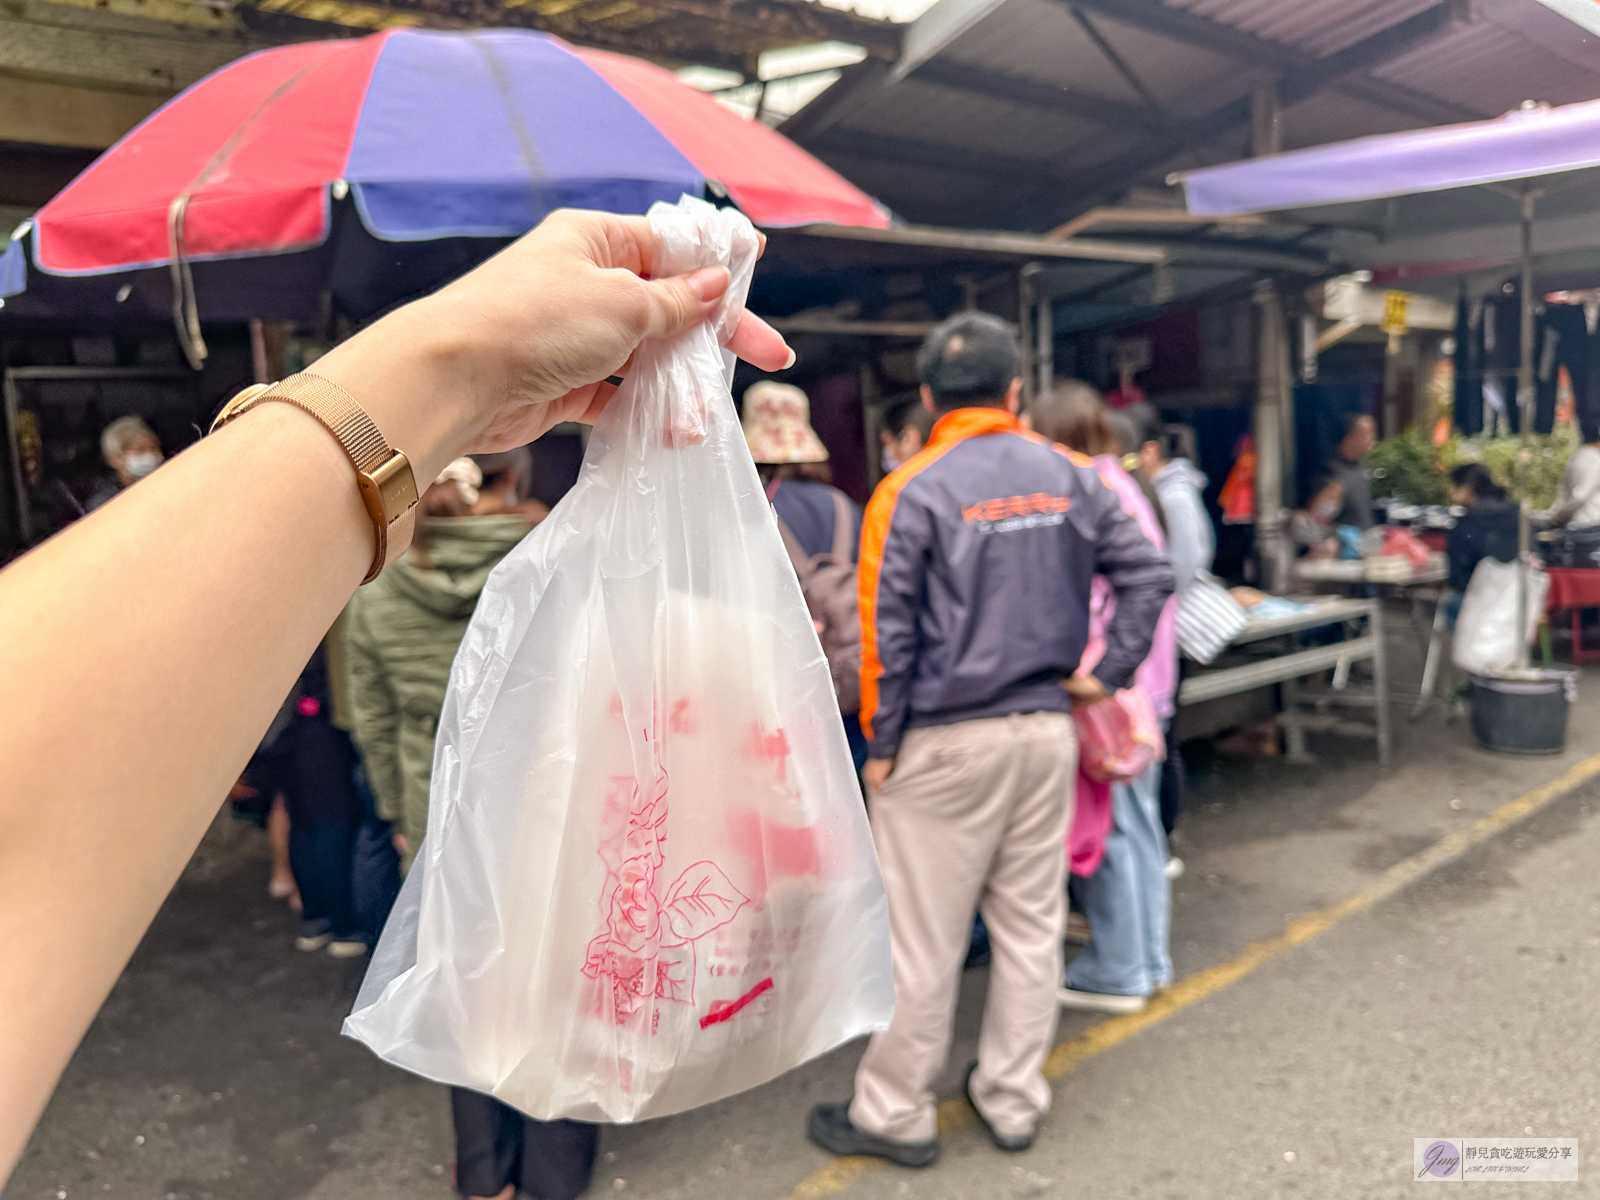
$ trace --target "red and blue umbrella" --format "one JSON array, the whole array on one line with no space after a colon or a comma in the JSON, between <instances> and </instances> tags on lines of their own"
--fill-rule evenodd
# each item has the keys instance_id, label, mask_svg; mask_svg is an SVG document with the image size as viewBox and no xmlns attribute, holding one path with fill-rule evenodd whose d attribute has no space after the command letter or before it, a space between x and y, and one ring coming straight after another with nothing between
<instances>
[{"instance_id":1,"label":"red and blue umbrella","mask_svg":"<svg viewBox=\"0 0 1600 1200\"><path fill-rule=\"evenodd\" d=\"M761 226L790 226L822 222L884 228L889 216L874 200L781 135L738 116L660 67L613 53L575 48L553 37L514 29L458 33L394 29L359 39L297 44L250 54L216 71L169 102L118 142L33 217L30 237L13 243L0 263L0 295L14 295L46 276L110 276L168 266L180 294L187 286L176 267L272 256L303 260L340 229L338 210L348 202L367 236L397 247L391 262L409 262L398 243L518 237L558 206L579 206L633 214L686 193L725 197ZM218 297L251 291L232 276L201 272ZM300 274L311 281L330 268L325 254ZM280 292L294 272L267 272Z\"/></svg>"}]
</instances>

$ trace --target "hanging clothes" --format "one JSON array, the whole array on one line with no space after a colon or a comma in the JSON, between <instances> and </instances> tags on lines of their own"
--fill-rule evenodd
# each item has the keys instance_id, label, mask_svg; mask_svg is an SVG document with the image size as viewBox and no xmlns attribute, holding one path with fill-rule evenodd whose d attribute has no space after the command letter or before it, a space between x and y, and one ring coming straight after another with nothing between
<instances>
[{"instance_id":1,"label":"hanging clothes","mask_svg":"<svg viewBox=\"0 0 1600 1200\"><path fill-rule=\"evenodd\" d=\"M1521 350L1521 307L1519 283L1509 282L1480 300L1458 299L1456 327L1454 417L1456 428L1466 436L1503 431L1520 433L1521 415L1517 392ZM1566 366L1572 379L1579 412L1585 412L1585 391L1593 390L1596 416L1600 419L1600 337L1584 331L1584 310L1569 306L1540 304L1535 308L1534 350L1534 432L1548 434L1554 426L1560 366Z\"/></svg>"},{"instance_id":2,"label":"hanging clothes","mask_svg":"<svg viewBox=\"0 0 1600 1200\"><path fill-rule=\"evenodd\" d=\"M1517 393L1517 372L1520 360L1520 333L1521 327L1520 294L1517 285L1507 282L1497 294L1486 297L1482 325L1484 351L1483 366L1485 397L1493 410L1503 413L1504 426L1513 434L1520 433L1520 414Z\"/></svg>"},{"instance_id":3,"label":"hanging clothes","mask_svg":"<svg viewBox=\"0 0 1600 1200\"><path fill-rule=\"evenodd\" d=\"M1559 373L1557 368L1565 365L1571 380L1576 418L1586 440L1593 431L1600 430L1600 306L1592 302L1580 305L1550 304L1545 305L1544 323L1556 336L1550 393L1550 410L1553 416L1555 401L1555 379Z\"/></svg>"},{"instance_id":4,"label":"hanging clothes","mask_svg":"<svg viewBox=\"0 0 1600 1200\"><path fill-rule=\"evenodd\" d=\"M1454 374L1454 424L1463 435L1475 436L1482 432L1484 421L1482 321L1484 304L1482 299L1468 299L1464 292L1458 299L1455 333Z\"/></svg>"}]
</instances>

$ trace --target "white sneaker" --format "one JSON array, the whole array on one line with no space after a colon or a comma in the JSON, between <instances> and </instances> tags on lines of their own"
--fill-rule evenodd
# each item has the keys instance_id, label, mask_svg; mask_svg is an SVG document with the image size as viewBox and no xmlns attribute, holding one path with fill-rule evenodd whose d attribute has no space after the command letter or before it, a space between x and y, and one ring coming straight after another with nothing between
<instances>
[{"instance_id":1,"label":"white sneaker","mask_svg":"<svg viewBox=\"0 0 1600 1200\"><path fill-rule=\"evenodd\" d=\"M1139 1013L1147 1007L1148 1001L1146 997L1137 995L1117 995L1080 991L1064 987L1058 989L1058 1002L1063 1008L1118 1014Z\"/></svg>"},{"instance_id":2,"label":"white sneaker","mask_svg":"<svg viewBox=\"0 0 1600 1200\"><path fill-rule=\"evenodd\" d=\"M1164 875L1169 880L1175 880L1181 877L1185 872L1185 865L1182 859L1177 857L1170 857L1167 861L1164 868Z\"/></svg>"},{"instance_id":3,"label":"white sneaker","mask_svg":"<svg viewBox=\"0 0 1600 1200\"><path fill-rule=\"evenodd\" d=\"M294 944L296 949L303 952L314 952L322 949L333 941L333 935L329 933L319 933L310 935L304 935L297 937Z\"/></svg>"},{"instance_id":4,"label":"white sneaker","mask_svg":"<svg viewBox=\"0 0 1600 1200\"><path fill-rule=\"evenodd\" d=\"M327 946L327 953L334 958L355 958L363 956L368 952L368 946L365 941L353 939L332 939Z\"/></svg>"}]
</instances>

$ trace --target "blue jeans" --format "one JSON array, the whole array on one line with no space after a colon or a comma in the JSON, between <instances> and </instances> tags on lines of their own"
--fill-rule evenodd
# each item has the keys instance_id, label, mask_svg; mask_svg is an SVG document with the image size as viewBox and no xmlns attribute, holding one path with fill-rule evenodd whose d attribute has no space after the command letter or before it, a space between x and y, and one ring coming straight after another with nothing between
<instances>
[{"instance_id":1,"label":"blue jeans","mask_svg":"<svg viewBox=\"0 0 1600 1200\"><path fill-rule=\"evenodd\" d=\"M1115 784L1112 788L1113 826L1106 839L1103 859L1093 875L1079 883L1082 906L1092 928L1092 939L1065 970L1066 986L1074 990L1117 995L1149 995L1157 985L1169 983L1173 976L1169 952L1170 887L1164 871L1169 852L1160 813L1161 763L1157 762L1131 784Z\"/></svg>"},{"instance_id":2,"label":"blue jeans","mask_svg":"<svg viewBox=\"0 0 1600 1200\"><path fill-rule=\"evenodd\" d=\"M393 829L391 823L378 817L364 766L358 763L354 771L354 787L362 803L363 817L357 832L353 853L352 900L355 925L370 945L374 946L397 896L401 882L400 859L392 841Z\"/></svg>"},{"instance_id":3,"label":"blue jeans","mask_svg":"<svg viewBox=\"0 0 1600 1200\"><path fill-rule=\"evenodd\" d=\"M1447 592L1441 597L1440 604L1444 610L1447 630L1454 632L1464 596L1464 593L1452 590Z\"/></svg>"},{"instance_id":4,"label":"blue jeans","mask_svg":"<svg viewBox=\"0 0 1600 1200\"><path fill-rule=\"evenodd\" d=\"M355 844L364 813L352 777L358 759L351 739L324 716L297 717L293 729L293 766L284 792L290 820L289 861L303 901L303 920L342 938L362 934L354 909L352 883Z\"/></svg>"}]
</instances>

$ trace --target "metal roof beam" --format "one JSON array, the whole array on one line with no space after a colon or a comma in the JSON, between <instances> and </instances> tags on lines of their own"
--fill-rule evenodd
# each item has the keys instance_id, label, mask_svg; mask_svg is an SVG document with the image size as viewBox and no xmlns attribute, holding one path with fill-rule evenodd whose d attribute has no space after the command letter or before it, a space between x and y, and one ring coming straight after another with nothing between
<instances>
[{"instance_id":1,"label":"metal roof beam","mask_svg":"<svg viewBox=\"0 0 1600 1200\"><path fill-rule=\"evenodd\" d=\"M1249 62L1268 65L1286 73L1286 80L1346 56L1367 60L1345 68L1340 74L1349 74L1369 68L1408 49L1417 42L1463 16L1460 0L1447 0L1322 60L1305 52L1188 11L1172 8L1158 0L1059 0L1069 8L1090 10L1120 23ZM1338 89L1347 95L1431 121L1451 121L1476 118L1484 115L1386 81L1365 78L1342 80Z\"/></svg>"},{"instance_id":2,"label":"metal roof beam","mask_svg":"<svg viewBox=\"0 0 1600 1200\"><path fill-rule=\"evenodd\" d=\"M348 0L305 6L294 0L255 0L259 10L303 17L300 7L338 14L333 19L343 24L368 28L383 27L386 14L407 14L450 28L495 25L524 27L557 34L581 44L676 61L695 62L748 73L760 49L834 39L863 47L873 59L893 61L900 55L901 26L822 6L812 0L731 0L727 5L710 0L649 0L634 7L627 25L609 25L605 20L586 18L580 9L546 14L532 7L487 0ZM752 47L742 55L736 48L742 40Z\"/></svg>"},{"instance_id":3,"label":"metal roof beam","mask_svg":"<svg viewBox=\"0 0 1600 1200\"><path fill-rule=\"evenodd\" d=\"M936 170L991 178L1008 187L1041 187L1079 178L1081 174L1051 162L996 154L896 137L834 128L808 143L808 149L825 157L839 155L926 167Z\"/></svg>"},{"instance_id":4,"label":"metal roof beam","mask_svg":"<svg viewBox=\"0 0 1600 1200\"><path fill-rule=\"evenodd\" d=\"M778 126L778 131L794 141L807 145L879 93L889 74L889 68L882 60L869 58L843 69L839 78L820 94Z\"/></svg>"},{"instance_id":5,"label":"metal roof beam","mask_svg":"<svg viewBox=\"0 0 1600 1200\"><path fill-rule=\"evenodd\" d=\"M646 0L644 7L748 28L772 37L774 41L840 41L860 46L872 56L892 61L900 57L902 28L891 22L865 18L850 12L826 7L812 0L731 0L726 4L713 0Z\"/></svg>"},{"instance_id":6,"label":"metal roof beam","mask_svg":"<svg viewBox=\"0 0 1600 1200\"><path fill-rule=\"evenodd\" d=\"M527 7L508 8L497 4L479 4L474 0L384 0L380 3L362 3L357 0L319 0L309 7L298 0L260 0L237 6L247 27L280 34L290 32L302 36L310 31L327 38L335 31L367 30L388 27L396 15L415 17L426 27L455 29L488 26L523 28L554 34L581 45L660 60L700 64L742 73L749 69L748 57L707 43L695 32L671 26L671 16L650 26L612 27L597 21L574 20L570 15L546 15ZM301 16L301 9L317 13L315 20Z\"/></svg>"},{"instance_id":7,"label":"metal roof beam","mask_svg":"<svg viewBox=\"0 0 1600 1200\"><path fill-rule=\"evenodd\" d=\"M1457 9L1454 0L1447 0L1325 58L1311 60L1287 74L1279 84L1280 99L1285 107L1305 99L1354 72L1367 69L1436 34L1454 19ZM1182 150L1203 146L1249 123L1252 115L1251 96L1239 98L1185 125L1154 148L1143 148L1096 167L1097 184L1072 194L1061 209L1072 214L1100 201L1114 198ZM1127 4L1129 12L1142 13L1149 0L1115 0L1115 5ZM1162 11L1183 17L1185 21L1203 20L1155 3ZM1103 0L1088 0L1095 6Z\"/></svg>"},{"instance_id":8,"label":"metal roof beam","mask_svg":"<svg viewBox=\"0 0 1600 1200\"><path fill-rule=\"evenodd\" d=\"M1067 7L1091 11L1120 23L1232 57L1284 67L1303 66L1313 60L1311 56L1280 43L1261 38L1251 33L1184 10L1170 7L1159 0L1063 0Z\"/></svg>"},{"instance_id":9,"label":"metal roof beam","mask_svg":"<svg viewBox=\"0 0 1600 1200\"><path fill-rule=\"evenodd\" d=\"M817 223L784 231L806 236L888 245L921 247L954 253L1033 259L1064 259L1151 264L1168 261L1168 250L1156 245L1085 239L1046 239L1036 235L912 225L893 226L883 229Z\"/></svg>"},{"instance_id":10,"label":"metal roof beam","mask_svg":"<svg viewBox=\"0 0 1600 1200\"><path fill-rule=\"evenodd\" d=\"M926 62L911 72L911 77L944 88L988 97L1015 104L1087 119L1104 126L1119 128L1131 126L1164 133L1176 132L1182 122L1157 110L1125 103L1051 84L994 71L966 63L936 58Z\"/></svg>"}]
</instances>

